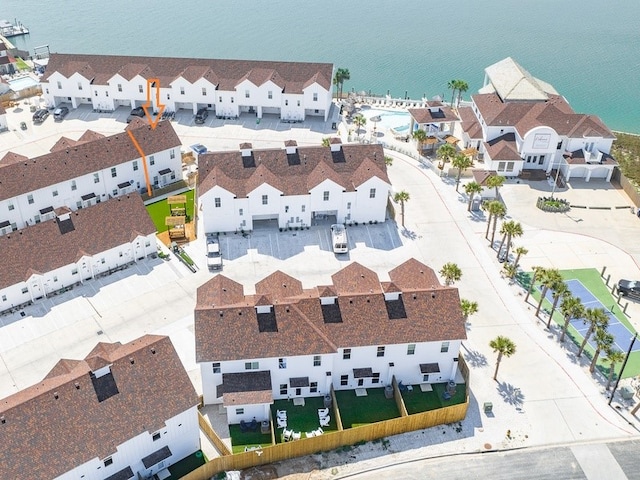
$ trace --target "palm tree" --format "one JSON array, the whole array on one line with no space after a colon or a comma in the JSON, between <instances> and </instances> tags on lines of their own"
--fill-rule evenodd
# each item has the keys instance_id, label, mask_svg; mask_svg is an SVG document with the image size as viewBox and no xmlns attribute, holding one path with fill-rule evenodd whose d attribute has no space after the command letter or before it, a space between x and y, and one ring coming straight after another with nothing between
<instances>
[{"instance_id":1,"label":"palm tree","mask_svg":"<svg viewBox=\"0 0 640 480\"><path fill-rule=\"evenodd\" d=\"M497 226L497 220L505 217L507 212L506 207L502 202L498 201L492 201L490 207L490 213L492 212L493 219L492 226L491 245L493 248L494 242L495 234Z\"/></svg>"},{"instance_id":2,"label":"palm tree","mask_svg":"<svg viewBox=\"0 0 640 480\"><path fill-rule=\"evenodd\" d=\"M472 202L474 198L475 194L478 194L482 192L482 186L475 181L471 181L464 186L465 193L467 194L469 198L468 202L467 211L471 211Z\"/></svg>"},{"instance_id":3,"label":"palm tree","mask_svg":"<svg viewBox=\"0 0 640 480\"><path fill-rule=\"evenodd\" d=\"M455 282L460 280L462 275L462 271L457 264L449 262L445 264L439 272L444 278L445 282L445 286L449 286Z\"/></svg>"},{"instance_id":4,"label":"palm tree","mask_svg":"<svg viewBox=\"0 0 640 480\"><path fill-rule=\"evenodd\" d=\"M442 161L443 165L449 162L453 159L456 154L456 147L448 143L445 143L438 148L437 153L438 158Z\"/></svg>"},{"instance_id":5,"label":"palm tree","mask_svg":"<svg viewBox=\"0 0 640 480\"><path fill-rule=\"evenodd\" d=\"M329 147L330 145L330 138L328 137L324 137L326 138L322 138L322 142L321 143L323 147Z\"/></svg>"},{"instance_id":6,"label":"palm tree","mask_svg":"<svg viewBox=\"0 0 640 480\"><path fill-rule=\"evenodd\" d=\"M384 157L384 161L386 166L392 166L393 162L393 158L390 156L385 155Z\"/></svg>"},{"instance_id":7,"label":"palm tree","mask_svg":"<svg viewBox=\"0 0 640 480\"><path fill-rule=\"evenodd\" d=\"M469 316L478 312L478 302L472 301L465 299L461 299L461 308L465 322L467 321Z\"/></svg>"},{"instance_id":8,"label":"palm tree","mask_svg":"<svg viewBox=\"0 0 640 480\"><path fill-rule=\"evenodd\" d=\"M547 324L547 328L550 329L552 319L558 303L560 299L572 294L567 284L563 280L559 280L552 288L553 293L552 294L553 301L552 306Z\"/></svg>"},{"instance_id":9,"label":"palm tree","mask_svg":"<svg viewBox=\"0 0 640 480\"><path fill-rule=\"evenodd\" d=\"M474 162L470 158L464 155L460 154L456 154L452 160L452 166L457 169L456 188L456 192L458 192L458 189L462 172L464 170L472 166Z\"/></svg>"},{"instance_id":10,"label":"palm tree","mask_svg":"<svg viewBox=\"0 0 640 480\"><path fill-rule=\"evenodd\" d=\"M348 69L344 68L338 68L336 71L333 83L337 86L338 90L338 98L342 98L343 89L343 85L345 81L350 79L350 73Z\"/></svg>"},{"instance_id":11,"label":"palm tree","mask_svg":"<svg viewBox=\"0 0 640 480\"><path fill-rule=\"evenodd\" d=\"M451 105L452 108L454 104L455 94L458 86L457 82L459 81L455 80L451 80L447 85L447 88L452 90L452 97L450 105Z\"/></svg>"},{"instance_id":12,"label":"palm tree","mask_svg":"<svg viewBox=\"0 0 640 480\"><path fill-rule=\"evenodd\" d=\"M585 312L584 323L589 325L587 332L585 333L583 341L579 349L577 356L580 357L584 350L590 337L597 328L604 328L608 327L609 318L606 312L603 308L587 308Z\"/></svg>"},{"instance_id":13,"label":"palm tree","mask_svg":"<svg viewBox=\"0 0 640 480\"><path fill-rule=\"evenodd\" d=\"M610 390L609 389L614 377L616 364L623 362L625 358L625 354L611 345L605 351L609 365L609 369L608 380L606 386L606 390Z\"/></svg>"},{"instance_id":14,"label":"palm tree","mask_svg":"<svg viewBox=\"0 0 640 480\"><path fill-rule=\"evenodd\" d=\"M457 106L458 108L461 100L461 98L462 94L468 90L469 86L467 82L463 80L458 80L457 83L458 94L457 99Z\"/></svg>"},{"instance_id":15,"label":"palm tree","mask_svg":"<svg viewBox=\"0 0 640 480\"><path fill-rule=\"evenodd\" d=\"M514 267L517 269L519 265L519 261L522 255L526 255L528 253L528 249L522 246L521 246L514 248L514 251L516 255L515 259L513 263Z\"/></svg>"},{"instance_id":16,"label":"palm tree","mask_svg":"<svg viewBox=\"0 0 640 480\"><path fill-rule=\"evenodd\" d=\"M614 336L605 329L607 328L598 328L595 332L594 338L595 344L595 351L589 369L590 372L593 373L599 356L601 352L611 348L614 342Z\"/></svg>"},{"instance_id":17,"label":"palm tree","mask_svg":"<svg viewBox=\"0 0 640 480\"><path fill-rule=\"evenodd\" d=\"M527 302L530 295L532 291L536 281L542 276L545 270L545 268L540 266L536 266L532 267L532 269L533 274L531 280L527 293L527 294L524 301Z\"/></svg>"},{"instance_id":18,"label":"palm tree","mask_svg":"<svg viewBox=\"0 0 640 480\"><path fill-rule=\"evenodd\" d=\"M353 118L353 122L356 124L357 128L358 137L360 136L359 131L362 126L366 125L366 119L362 114L358 114Z\"/></svg>"},{"instance_id":19,"label":"palm tree","mask_svg":"<svg viewBox=\"0 0 640 480\"><path fill-rule=\"evenodd\" d=\"M409 201L410 199L409 193L403 190L395 193L393 199L396 203L400 203L401 209L401 217L402 227L405 227L405 202Z\"/></svg>"},{"instance_id":20,"label":"palm tree","mask_svg":"<svg viewBox=\"0 0 640 480\"><path fill-rule=\"evenodd\" d=\"M564 318L564 323L562 327L562 332L558 342L562 343L563 342L571 320L585 316L585 310L580 298L572 295L567 295L562 298L562 302L560 306L560 310Z\"/></svg>"},{"instance_id":21,"label":"palm tree","mask_svg":"<svg viewBox=\"0 0 640 480\"><path fill-rule=\"evenodd\" d=\"M419 129L414 131L412 135L415 140L417 141L418 145L418 150L419 154L422 154L422 149L425 139L426 141L427 136L426 132L421 129Z\"/></svg>"},{"instance_id":22,"label":"palm tree","mask_svg":"<svg viewBox=\"0 0 640 480\"><path fill-rule=\"evenodd\" d=\"M511 248L511 243L513 238L517 238L523 235L523 230L521 224L512 220L506 223L510 224L509 225L507 231L507 242L506 246L505 259L508 260L510 248Z\"/></svg>"},{"instance_id":23,"label":"palm tree","mask_svg":"<svg viewBox=\"0 0 640 480\"><path fill-rule=\"evenodd\" d=\"M506 215L506 208L500 201L496 200L492 200L487 202L483 203L482 208L489 213L487 223L487 227L485 237L487 240L489 237L489 231L490 227L494 214L500 215L502 211L502 216Z\"/></svg>"},{"instance_id":24,"label":"palm tree","mask_svg":"<svg viewBox=\"0 0 640 480\"><path fill-rule=\"evenodd\" d=\"M499 367L503 356L508 357L512 356L516 351L516 346L514 342L507 337L501 336L497 336L496 338L490 341L489 346L493 349L494 353L498 353L496 364L496 368L494 374L493 379L497 381L497 376Z\"/></svg>"},{"instance_id":25,"label":"palm tree","mask_svg":"<svg viewBox=\"0 0 640 480\"><path fill-rule=\"evenodd\" d=\"M517 269L514 264L508 263L504 263L503 265L503 269L504 273L509 279L513 279L516 275L517 273Z\"/></svg>"},{"instance_id":26,"label":"palm tree","mask_svg":"<svg viewBox=\"0 0 640 480\"><path fill-rule=\"evenodd\" d=\"M495 188L495 194L497 200L499 196L498 190L504 183L506 178L500 175L490 175L486 180L486 186L490 188Z\"/></svg>"},{"instance_id":27,"label":"palm tree","mask_svg":"<svg viewBox=\"0 0 640 480\"><path fill-rule=\"evenodd\" d=\"M540 278L540 281L542 288L541 296L534 316L538 317L541 309L542 304L546 297L548 290L554 286L559 282L563 280L560 274L558 269L554 268L548 268L550 269L545 269L543 273Z\"/></svg>"}]
</instances>

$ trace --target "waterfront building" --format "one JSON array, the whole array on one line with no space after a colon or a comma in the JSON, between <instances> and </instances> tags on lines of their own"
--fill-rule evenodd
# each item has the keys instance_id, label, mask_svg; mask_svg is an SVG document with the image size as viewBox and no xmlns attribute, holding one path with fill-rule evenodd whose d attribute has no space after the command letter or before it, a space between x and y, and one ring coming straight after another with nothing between
<instances>
[{"instance_id":1,"label":"waterfront building","mask_svg":"<svg viewBox=\"0 0 640 480\"><path fill-rule=\"evenodd\" d=\"M329 217L340 223L383 222L385 218L390 185L384 160L384 152L381 145L343 145L338 138L333 138L328 146L298 147L295 141L285 141L285 149L254 150L249 143L240 144L240 151L214 152L199 155L198 195L205 231L209 233L233 231L253 230L257 222L276 221L279 228L302 228L310 226L315 219Z\"/></svg>"},{"instance_id":2,"label":"waterfront building","mask_svg":"<svg viewBox=\"0 0 640 480\"><path fill-rule=\"evenodd\" d=\"M425 149L434 150L440 145L446 142L455 145L459 139L454 136L454 128L460 122L460 118L452 108L439 101L427 101L424 108L409 108L408 111L411 117L410 128L410 132L415 132L422 129L426 134L427 138L423 146Z\"/></svg>"},{"instance_id":3,"label":"waterfront building","mask_svg":"<svg viewBox=\"0 0 640 480\"><path fill-rule=\"evenodd\" d=\"M136 478L150 478L160 472L159 478L168 478L168 467L199 450L200 442L197 407L198 397L168 336L146 335L128 343L98 343L83 360L61 359L41 382L3 399L0 405L0 437L2 444L0 455L0 477L4 479L109 480L126 480Z\"/></svg>"},{"instance_id":4,"label":"waterfront building","mask_svg":"<svg viewBox=\"0 0 640 480\"><path fill-rule=\"evenodd\" d=\"M412 258L389 272L389 281L381 281L375 272L355 262L332 275L332 284L305 289L300 281L280 271L276 272L255 284L255 295L245 295L242 285L222 275L218 275L198 288L195 314L196 361L200 364L205 404L223 404L230 424L256 419L262 421L269 419L269 405L278 399L297 399L313 396L325 396L332 390L350 390L390 386L393 378L407 385L428 384L452 380L456 377L459 348L466 336L458 289L441 285L433 269Z\"/></svg>"},{"instance_id":5,"label":"waterfront building","mask_svg":"<svg viewBox=\"0 0 640 480\"><path fill-rule=\"evenodd\" d=\"M112 111L121 106L132 108L144 105L148 97L147 81L153 82L152 88L159 88L159 97L153 91L150 97L153 110L158 111L158 100L171 112L186 108L194 113L203 108L212 111L219 117L237 117L244 113L261 118L265 114L274 114L287 121L302 121L308 116L317 116L327 120L332 103L333 65L325 63L281 62L176 58L65 54L53 53L41 82L44 97L51 107L68 102L74 109L83 104L91 105L95 109Z\"/></svg>"},{"instance_id":6,"label":"waterfront building","mask_svg":"<svg viewBox=\"0 0 640 480\"><path fill-rule=\"evenodd\" d=\"M617 163L610 155L611 147L615 137L609 128L595 115L575 113L567 101L549 84L534 77L510 57L486 68L484 85L477 94L472 96L471 106L458 109L463 123L458 129L457 137L462 139L463 148L476 148L485 168L506 176L514 177L538 169L551 175L552 170L559 169L565 179L583 178L587 181L593 178L609 180Z\"/></svg>"}]
</instances>

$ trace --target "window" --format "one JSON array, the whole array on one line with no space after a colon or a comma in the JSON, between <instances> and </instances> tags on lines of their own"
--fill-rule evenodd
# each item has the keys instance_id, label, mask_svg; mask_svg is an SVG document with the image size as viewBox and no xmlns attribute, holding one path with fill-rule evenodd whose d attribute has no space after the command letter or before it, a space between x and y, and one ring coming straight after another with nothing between
<instances>
[{"instance_id":1,"label":"window","mask_svg":"<svg viewBox=\"0 0 640 480\"><path fill-rule=\"evenodd\" d=\"M259 362L245 362L245 370L255 370L259 369Z\"/></svg>"},{"instance_id":2,"label":"window","mask_svg":"<svg viewBox=\"0 0 640 480\"><path fill-rule=\"evenodd\" d=\"M118 177L117 176L117 174L116 167L114 167L110 169L112 178Z\"/></svg>"},{"instance_id":3,"label":"window","mask_svg":"<svg viewBox=\"0 0 640 480\"><path fill-rule=\"evenodd\" d=\"M33 196L32 194L28 194L27 196L28 204L33 204L34 202Z\"/></svg>"},{"instance_id":4,"label":"window","mask_svg":"<svg viewBox=\"0 0 640 480\"><path fill-rule=\"evenodd\" d=\"M222 96L219 96L219 102L222 103L223 99L222 100Z\"/></svg>"},{"instance_id":5,"label":"window","mask_svg":"<svg viewBox=\"0 0 640 480\"><path fill-rule=\"evenodd\" d=\"M239 209L239 216L243 216L243 209L241 209L243 208Z\"/></svg>"},{"instance_id":6,"label":"window","mask_svg":"<svg viewBox=\"0 0 640 480\"><path fill-rule=\"evenodd\" d=\"M175 159L175 149L171 149L173 150L170 150L170 159Z\"/></svg>"},{"instance_id":7,"label":"window","mask_svg":"<svg viewBox=\"0 0 640 480\"><path fill-rule=\"evenodd\" d=\"M409 344L407 347L407 355L414 355L415 353L415 349L416 345L414 344Z\"/></svg>"},{"instance_id":8,"label":"window","mask_svg":"<svg viewBox=\"0 0 640 480\"><path fill-rule=\"evenodd\" d=\"M221 199L220 197L216 197L215 196L214 201L215 208L220 208L221 206Z\"/></svg>"},{"instance_id":9,"label":"window","mask_svg":"<svg viewBox=\"0 0 640 480\"><path fill-rule=\"evenodd\" d=\"M105 264L106 262L105 258L103 256L100 260L101 264Z\"/></svg>"},{"instance_id":10,"label":"window","mask_svg":"<svg viewBox=\"0 0 640 480\"><path fill-rule=\"evenodd\" d=\"M77 190L77 185L75 180L72 180L71 185L71 190L73 191Z\"/></svg>"},{"instance_id":11,"label":"window","mask_svg":"<svg viewBox=\"0 0 640 480\"><path fill-rule=\"evenodd\" d=\"M545 155L540 155L539 160L539 165L542 165L543 164L545 159Z\"/></svg>"},{"instance_id":12,"label":"window","mask_svg":"<svg viewBox=\"0 0 640 480\"><path fill-rule=\"evenodd\" d=\"M321 366L321 356L317 355L313 357L313 365L314 367L319 366Z\"/></svg>"},{"instance_id":13,"label":"window","mask_svg":"<svg viewBox=\"0 0 640 480\"><path fill-rule=\"evenodd\" d=\"M109 97L109 93L107 90L105 93L106 98L107 97Z\"/></svg>"},{"instance_id":14,"label":"window","mask_svg":"<svg viewBox=\"0 0 640 480\"><path fill-rule=\"evenodd\" d=\"M273 93L272 91L268 91L268 99L272 99L273 97Z\"/></svg>"},{"instance_id":15,"label":"window","mask_svg":"<svg viewBox=\"0 0 640 480\"><path fill-rule=\"evenodd\" d=\"M123 253L121 250L119 253L119 257L123 257Z\"/></svg>"},{"instance_id":16,"label":"window","mask_svg":"<svg viewBox=\"0 0 640 480\"><path fill-rule=\"evenodd\" d=\"M47 94L49 94L49 90L47 87L45 90L46 95Z\"/></svg>"},{"instance_id":17,"label":"window","mask_svg":"<svg viewBox=\"0 0 640 480\"><path fill-rule=\"evenodd\" d=\"M385 353L385 347L383 346L378 346L377 349L377 357L383 357Z\"/></svg>"},{"instance_id":18,"label":"window","mask_svg":"<svg viewBox=\"0 0 640 480\"><path fill-rule=\"evenodd\" d=\"M234 97L230 97L230 103L232 103L233 105L234 101Z\"/></svg>"},{"instance_id":19,"label":"window","mask_svg":"<svg viewBox=\"0 0 640 480\"><path fill-rule=\"evenodd\" d=\"M41 222L41 218L39 214L38 216L37 213L34 217L34 222L37 224Z\"/></svg>"},{"instance_id":20,"label":"window","mask_svg":"<svg viewBox=\"0 0 640 480\"><path fill-rule=\"evenodd\" d=\"M151 241L147 240L145 242L145 247L149 247L150 246L150 242Z\"/></svg>"},{"instance_id":21,"label":"window","mask_svg":"<svg viewBox=\"0 0 640 480\"><path fill-rule=\"evenodd\" d=\"M297 105L299 108L301 104L300 100L297 100Z\"/></svg>"},{"instance_id":22,"label":"window","mask_svg":"<svg viewBox=\"0 0 640 480\"><path fill-rule=\"evenodd\" d=\"M249 90L245 90L245 98L250 98L250 92Z\"/></svg>"},{"instance_id":23,"label":"window","mask_svg":"<svg viewBox=\"0 0 640 480\"><path fill-rule=\"evenodd\" d=\"M371 188L369 193L369 197L371 198L375 198L376 194L376 190L375 188Z\"/></svg>"},{"instance_id":24,"label":"window","mask_svg":"<svg viewBox=\"0 0 640 480\"><path fill-rule=\"evenodd\" d=\"M268 203L268 195L262 195L262 203L263 205L267 205Z\"/></svg>"},{"instance_id":25,"label":"window","mask_svg":"<svg viewBox=\"0 0 640 480\"><path fill-rule=\"evenodd\" d=\"M9 212L10 211L14 210L15 206L14 207L13 203L9 203L8 208Z\"/></svg>"},{"instance_id":26,"label":"window","mask_svg":"<svg viewBox=\"0 0 640 480\"><path fill-rule=\"evenodd\" d=\"M219 373L221 373L221 366L219 362L213 362L212 365L212 370L214 374Z\"/></svg>"},{"instance_id":27,"label":"window","mask_svg":"<svg viewBox=\"0 0 640 480\"><path fill-rule=\"evenodd\" d=\"M278 361L279 367L279 369L286 369L286 358L279 358L279 363Z\"/></svg>"},{"instance_id":28,"label":"window","mask_svg":"<svg viewBox=\"0 0 640 480\"><path fill-rule=\"evenodd\" d=\"M351 357L351 349L349 348L345 348L343 351L343 359L346 360L350 359Z\"/></svg>"},{"instance_id":29,"label":"window","mask_svg":"<svg viewBox=\"0 0 640 480\"><path fill-rule=\"evenodd\" d=\"M155 165L155 160L154 155L152 155L149 157L150 165Z\"/></svg>"},{"instance_id":30,"label":"window","mask_svg":"<svg viewBox=\"0 0 640 480\"><path fill-rule=\"evenodd\" d=\"M330 192L328 191L324 191L323 194L323 199L324 201L328 201L329 200L329 196Z\"/></svg>"},{"instance_id":31,"label":"window","mask_svg":"<svg viewBox=\"0 0 640 480\"><path fill-rule=\"evenodd\" d=\"M62 89L62 86L60 81L57 81L57 87L58 89Z\"/></svg>"},{"instance_id":32,"label":"window","mask_svg":"<svg viewBox=\"0 0 640 480\"><path fill-rule=\"evenodd\" d=\"M243 415L244 413L244 408L236 408L235 411L236 415Z\"/></svg>"},{"instance_id":33,"label":"window","mask_svg":"<svg viewBox=\"0 0 640 480\"><path fill-rule=\"evenodd\" d=\"M303 212L303 214L306 210L306 205L302 205L301 208L301 212Z\"/></svg>"},{"instance_id":34,"label":"window","mask_svg":"<svg viewBox=\"0 0 640 480\"><path fill-rule=\"evenodd\" d=\"M502 161L501 160L498 164L497 172L504 172L505 168L505 166L506 162Z\"/></svg>"},{"instance_id":35,"label":"window","mask_svg":"<svg viewBox=\"0 0 640 480\"><path fill-rule=\"evenodd\" d=\"M561 150L562 148L563 141L562 140L558 142L557 146L557 150Z\"/></svg>"},{"instance_id":36,"label":"window","mask_svg":"<svg viewBox=\"0 0 640 480\"><path fill-rule=\"evenodd\" d=\"M81 201L77 201L76 203L76 207L79 209L82 209L82 203Z\"/></svg>"},{"instance_id":37,"label":"window","mask_svg":"<svg viewBox=\"0 0 640 480\"><path fill-rule=\"evenodd\" d=\"M117 88L119 92L122 92L122 86L121 84L117 84Z\"/></svg>"},{"instance_id":38,"label":"window","mask_svg":"<svg viewBox=\"0 0 640 480\"><path fill-rule=\"evenodd\" d=\"M23 287L21 291L23 293L21 294L25 294L28 293L28 289L27 287Z\"/></svg>"},{"instance_id":39,"label":"window","mask_svg":"<svg viewBox=\"0 0 640 480\"><path fill-rule=\"evenodd\" d=\"M316 393L318 390L318 383L316 382L310 382L310 393Z\"/></svg>"},{"instance_id":40,"label":"window","mask_svg":"<svg viewBox=\"0 0 640 480\"><path fill-rule=\"evenodd\" d=\"M152 440L155 441L159 440L161 436L160 432L157 432L152 435Z\"/></svg>"},{"instance_id":41,"label":"window","mask_svg":"<svg viewBox=\"0 0 640 480\"><path fill-rule=\"evenodd\" d=\"M313 93L313 99L314 103L316 101L318 101L318 93Z\"/></svg>"},{"instance_id":42,"label":"window","mask_svg":"<svg viewBox=\"0 0 640 480\"><path fill-rule=\"evenodd\" d=\"M514 168L514 162L512 161L510 161L506 163L506 171L509 172L513 172Z\"/></svg>"},{"instance_id":43,"label":"window","mask_svg":"<svg viewBox=\"0 0 640 480\"><path fill-rule=\"evenodd\" d=\"M286 99L285 102L285 106L288 106L289 102L288 104L288 99Z\"/></svg>"},{"instance_id":44,"label":"window","mask_svg":"<svg viewBox=\"0 0 640 480\"><path fill-rule=\"evenodd\" d=\"M81 82L78 82L78 90L82 90L83 88Z\"/></svg>"},{"instance_id":45,"label":"window","mask_svg":"<svg viewBox=\"0 0 640 480\"><path fill-rule=\"evenodd\" d=\"M96 183L96 184L100 182L99 175L98 173L95 173L93 174L94 178L94 183Z\"/></svg>"},{"instance_id":46,"label":"window","mask_svg":"<svg viewBox=\"0 0 640 480\"><path fill-rule=\"evenodd\" d=\"M379 372L375 372L374 374L373 372L372 383L373 384L378 384L380 381L380 374Z\"/></svg>"},{"instance_id":47,"label":"window","mask_svg":"<svg viewBox=\"0 0 640 480\"><path fill-rule=\"evenodd\" d=\"M138 86L138 89L139 93L143 93L143 87L140 83Z\"/></svg>"},{"instance_id":48,"label":"window","mask_svg":"<svg viewBox=\"0 0 640 480\"><path fill-rule=\"evenodd\" d=\"M53 190L52 195L54 197L58 196L58 190L56 189L57 190Z\"/></svg>"},{"instance_id":49,"label":"window","mask_svg":"<svg viewBox=\"0 0 640 480\"><path fill-rule=\"evenodd\" d=\"M7 299L6 295L2 295L2 301L5 302L7 301Z\"/></svg>"},{"instance_id":50,"label":"window","mask_svg":"<svg viewBox=\"0 0 640 480\"><path fill-rule=\"evenodd\" d=\"M445 353L448 352L449 348L450 342L446 341L441 343L441 353Z\"/></svg>"},{"instance_id":51,"label":"window","mask_svg":"<svg viewBox=\"0 0 640 480\"><path fill-rule=\"evenodd\" d=\"M280 384L280 395L287 395L288 391L288 385L286 384Z\"/></svg>"},{"instance_id":52,"label":"window","mask_svg":"<svg viewBox=\"0 0 640 480\"><path fill-rule=\"evenodd\" d=\"M180 94L183 95L185 94L185 89L182 85L180 88Z\"/></svg>"},{"instance_id":53,"label":"window","mask_svg":"<svg viewBox=\"0 0 640 480\"><path fill-rule=\"evenodd\" d=\"M135 161L133 161L133 171L137 171L139 167L138 168L138 164L137 160Z\"/></svg>"},{"instance_id":54,"label":"window","mask_svg":"<svg viewBox=\"0 0 640 480\"><path fill-rule=\"evenodd\" d=\"M103 462L105 467L109 466L113 464L113 460L112 457L107 457Z\"/></svg>"},{"instance_id":55,"label":"window","mask_svg":"<svg viewBox=\"0 0 640 480\"><path fill-rule=\"evenodd\" d=\"M347 386L348 384L348 375L342 375L340 379L340 385L343 386Z\"/></svg>"},{"instance_id":56,"label":"window","mask_svg":"<svg viewBox=\"0 0 640 480\"><path fill-rule=\"evenodd\" d=\"M77 268L73 268L72 271L72 275L76 275L78 274L78 270Z\"/></svg>"}]
</instances>

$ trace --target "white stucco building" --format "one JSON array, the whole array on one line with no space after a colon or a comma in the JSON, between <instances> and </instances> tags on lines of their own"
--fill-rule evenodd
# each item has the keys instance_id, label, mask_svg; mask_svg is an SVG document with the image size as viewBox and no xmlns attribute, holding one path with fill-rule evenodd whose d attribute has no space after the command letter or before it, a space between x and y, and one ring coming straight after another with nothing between
<instances>
[{"instance_id":1,"label":"white stucco building","mask_svg":"<svg viewBox=\"0 0 640 480\"><path fill-rule=\"evenodd\" d=\"M374 272L355 262L332 275L332 284L304 290L300 281L279 271L256 283L254 295L245 295L242 285L222 275L216 276L198 289L195 315L196 359L201 368L205 404L220 403L226 408L229 424L255 419L260 421L269 419L269 406L274 400L327 395L332 389L343 390L391 385L393 376L406 385L449 381L455 378L459 348L466 335L457 288L441 286L434 271L413 258L389 272L390 281L381 281Z\"/></svg>"},{"instance_id":2,"label":"white stucco building","mask_svg":"<svg viewBox=\"0 0 640 480\"><path fill-rule=\"evenodd\" d=\"M41 79L43 96L51 107L67 102L74 108L82 104L92 105L94 109L113 110L120 106L132 107L141 106L147 102L147 81L152 82L153 93L151 99L154 111L159 111L155 88L159 88L160 102L169 111L184 109L192 110L194 115L200 107L210 110L220 117L237 117L242 113L253 114L260 118L265 114L275 114L284 120L303 120L308 116L319 116L327 120L332 102L333 65L324 63L281 62L120 56L66 54L51 54L45 75Z\"/></svg>"},{"instance_id":3,"label":"white stucco building","mask_svg":"<svg viewBox=\"0 0 640 480\"><path fill-rule=\"evenodd\" d=\"M0 271L0 312L13 309L51 295L144 258L149 255L157 253L156 230L139 194L134 193L73 212L65 206L52 211L53 218L0 237L0 251L3 259Z\"/></svg>"},{"instance_id":4,"label":"white stucco building","mask_svg":"<svg viewBox=\"0 0 640 480\"><path fill-rule=\"evenodd\" d=\"M197 413L198 397L168 336L146 335L129 343L100 343L82 360L61 359L40 383L3 399L0 405L0 438L3 446L0 452L0 477L7 479L33 478L63 480L123 480L147 478L167 468L200 449L199 427Z\"/></svg>"},{"instance_id":5,"label":"white stucco building","mask_svg":"<svg viewBox=\"0 0 640 480\"><path fill-rule=\"evenodd\" d=\"M462 107L459 111L462 123L456 134L463 142L463 148L476 148L484 162L484 168L506 176L517 176L528 170L541 170L548 173L559 168L566 180L574 177L583 178L588 181L593 178L610 180L614 168L617 164L609 154L615 136L597 116L575 113L566 100L549 84L532 76L511 58L507 58L486 68L484 85L477 94L472 96L472 107Z\"/></svg>"},{"instance_id":6,"label":"white stucco building","mask_svg":"<svg viewBox=\"0 0 640 480\"><path fill-rule=\"evenodd\" d=\"M207 153L199 156L199 169L198 184L199 206L204 223L205 232L252 230L256 221L276 220L280 228L310 226L313 218L319 215L332 215L340 223L384 221L390 185L384 161L384 152L381 145L343 145L337 138L331 140L331 146L298 147L295 141L287 141L285 149L253 150L251 144L240 144L240 151Z\"/></svg>"},{"instance_id":7,"label":"white stucco building","mask_svg":"<svg viewBox=\"0 0 640 480\"><path fill-rule=\"evenodd\" d=\"M66 207L74 211L120 196L135 192L147 192L147 179L152 188L160 188L182 179L180 141L169 121L161 121L154 130L143 120L137 119L128 126L145 155L143 159L126 131L106 137L95 132L87 131L77 141L63 137L51 148L51 153L30 159L9 151L0 161L0 235L51 219L56 208Z\"/></svg>"}]
</instances>

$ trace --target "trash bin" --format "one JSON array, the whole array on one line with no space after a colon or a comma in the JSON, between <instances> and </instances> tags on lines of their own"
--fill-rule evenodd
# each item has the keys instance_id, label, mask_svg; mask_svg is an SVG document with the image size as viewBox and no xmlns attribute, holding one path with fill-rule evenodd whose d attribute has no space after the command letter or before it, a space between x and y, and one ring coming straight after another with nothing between
<instances>
[{"instance_id":1,"label":"trash bin","mask_svg":"<svg viewBox=\"0 0 640 480\"><path fill-rule=\"evenodd\" d=\"M485 413L492 413L492 406L493 408L492 402L484 402L483 408Z\"/></svg>"},{"instance_id":2,"label":"trash bin","mask_svg":"<svg viewBox=\"0 0 640 480\"><path fill-rule=\"evenodd\" d=\"M387 385L384 390L385 398L389 399L393 398L393 386L391 385Z\"/></svg>"},{"instance_id":3,"label":"trash bin","mask_svg":"<svg viewBox=\"0 0 640 480\"><path fill-rule=\"evenodd\" d=\"M332 404L332 400L331 395L325 395L324 398L324 407L326 408L330 408Z\"/></svg>"}]
</instances>

